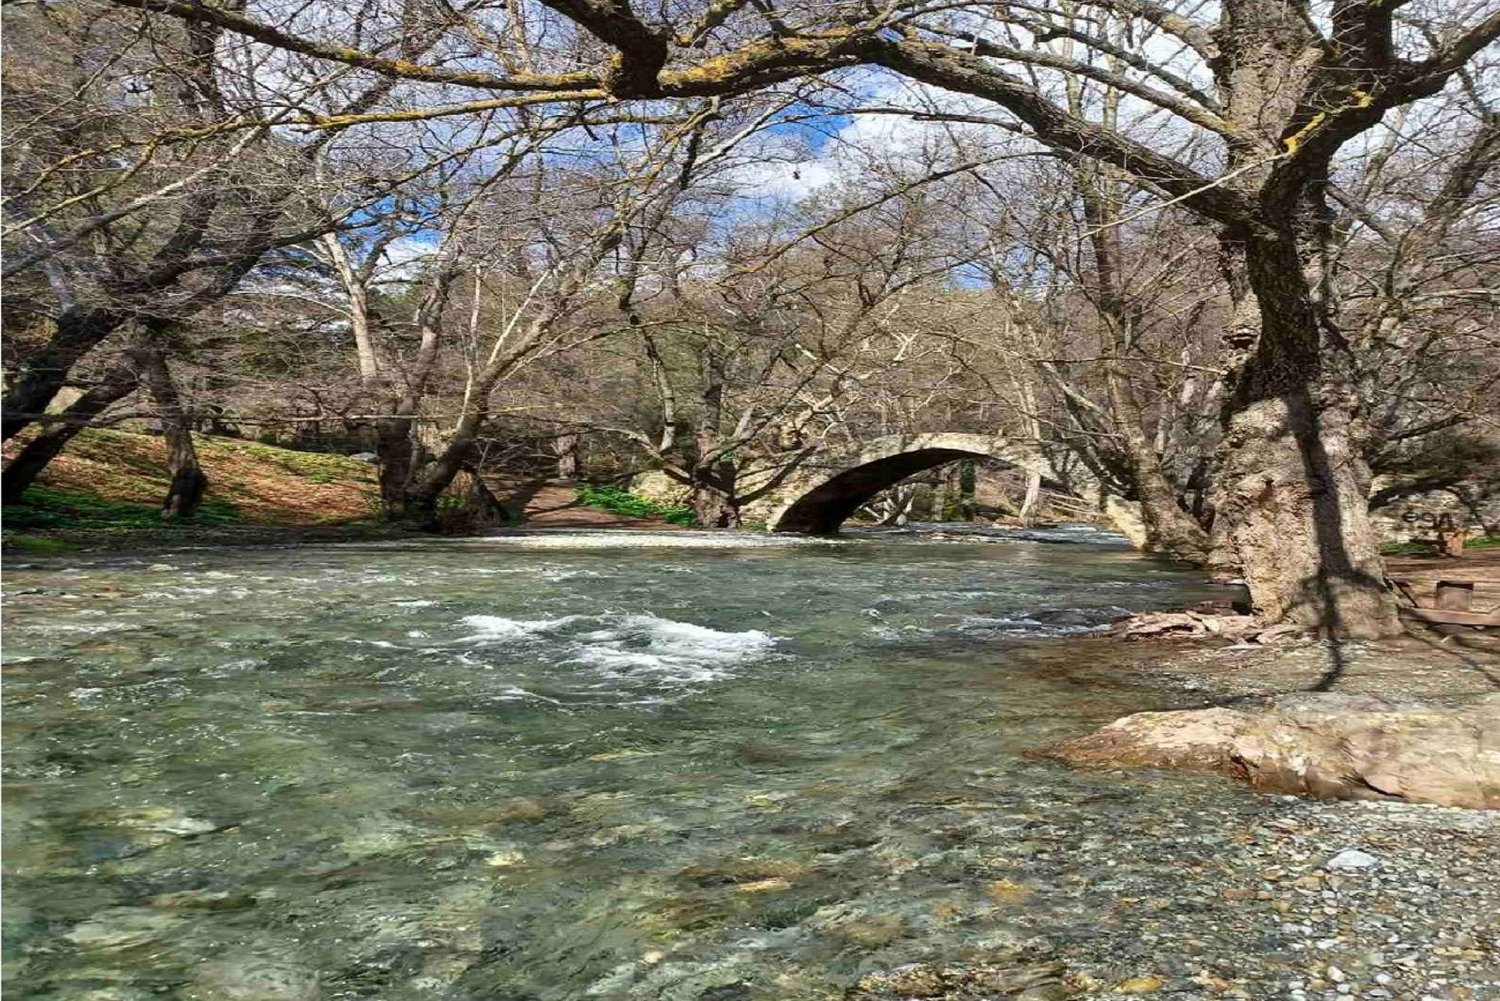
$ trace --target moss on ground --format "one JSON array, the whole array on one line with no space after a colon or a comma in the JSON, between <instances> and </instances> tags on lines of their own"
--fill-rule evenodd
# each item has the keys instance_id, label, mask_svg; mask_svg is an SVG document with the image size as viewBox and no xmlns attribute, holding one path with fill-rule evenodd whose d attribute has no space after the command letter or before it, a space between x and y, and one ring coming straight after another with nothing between
<instances>
[{"instance_id":1,"label":"moss on ground","mask_svg":"<svg viewBox=\"0 0 1500 1001\"><path fill-rule=\"evenodd\" d=\"M7 506L4 511L5 527L24 529L53 529L58 528L131 530L142 528L161 528L163 524L159 507L109 499L96 494L55 489L44 485L36 485L27 490L19 503ZM243 523L247 519L235 506L219 498L207 498L191 520L199 525L216 525Z\"/></svg>"},{"instance_id":2,"label":"moss on ground","mask_svg":"<svg viewBox=\"0 0 1500 1001\"><path fill-rule=\"evenodd\" d=\"M194 435L200 460L210 483L202 508L189 521L162 520L159 508L170 484L165 443L159 436L106 429L91 429L80 433L17 504L5 506L3 517L5 549L29 553L62 552L78 543L89 545L147 544L265 538L272 529L337 529L380 534L376 470L371 464L341 455L301 452L238 439Z\"/></svg>"}]
</instances>

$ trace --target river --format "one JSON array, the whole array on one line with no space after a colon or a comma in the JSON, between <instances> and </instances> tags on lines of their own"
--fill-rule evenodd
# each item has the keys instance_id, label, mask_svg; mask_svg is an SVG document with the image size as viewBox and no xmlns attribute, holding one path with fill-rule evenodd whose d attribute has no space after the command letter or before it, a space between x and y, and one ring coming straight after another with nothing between
<instances>
[{"instance_id":1,"label":"river","mask_svg":"<svg viewBox=\"0 0 1500 1001\"><path fill-rule=\"evenodd\" d=\"M150 556L74 556L9 567L5 576L6 978L11 997L70 998L681 999L836 998L859 975L917 960L978 955L1040 936L1053 945L1122 932L1099 917L1119 895L1172 886L1184 854L1212 852L1258 804L1254 794L1210 777L1075 773L1022 752L1170 698L1148 689L1071 680L1066 635L1089 632L1123 611L1169 607L1212 594L1199 577L1141 557L1107 534L1071 529L1037 535L876 533L823 542L757 536L549 534L470 540L182 551ZM1103 863L1090 851L1130 836L1174 847Z\"/></svg>"}]
</instances>

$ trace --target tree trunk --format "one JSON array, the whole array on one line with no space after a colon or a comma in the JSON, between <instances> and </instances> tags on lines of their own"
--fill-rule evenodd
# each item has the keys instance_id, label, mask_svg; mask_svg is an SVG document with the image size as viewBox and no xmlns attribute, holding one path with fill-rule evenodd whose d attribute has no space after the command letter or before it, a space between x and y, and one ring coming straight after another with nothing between
<instances>
[{"instance_id":1,"label":"tree trunk","mask_svg":"<svg viewBox=\"0 0 1500 1001\"><path fill-rule=\"evenodd\" d=\"M66 310L57 321L54 332L42 349L22 362L7 388L0 423L3 427L3 440L8 441L44 413L47 407L65 383L74 364L121 324L122 318L117 314L102 309Z\"/></svg>"},{"instance_id":2,"label":"tree trunk","mask_svg":"<svg viewBox=\"0 0 1500 1001\"><path fill-rule=\"evenodd\" d=\"M504 524L510 520L507 510L488 488L475 467L466 465L454 479L451 485L457 504L436 513L437 528L444 534L455 535L475 534L481 530Z\"/></svg>"},{"instance_id":3,"label":"tree trunk","mask_svg":"<svg viewBox=\"0 0 1500 1001\"><path fill-rule=\"evenodd\" d=\"M1318 407L1306 393L1255 402L1234 414L1226 427L1227 452L1219 512L1227 522L1226 538L1241 567L1256 613L1269 622L1293 621L1334 637L1375 637L1399 632L1393 604L1384 588L1378 533L1368 515L1369 471L1354 436L1348 415L1335 406Z\"/></svg>"},{"instance_id":4,"label":"tree trunk","mask_svg":"<svg viewBox=\"0 0 1500 1001\"><path fill-rule=\"evenodd\" d=\"M1161 455L1147 430L1145 414L1130 380L1111 366L1106 376L1106 385L1115 426L1122 441L1145 532L1144 550L1201 565L1207 563L1212 547L1208 533L1179 503L1177 493L1163 467Z\"/></svg>"},{"instance_id":5,"label":"tree trunk","mask_svg":"<svg viewBox=\"0 0 1500 1001\"><path fill-rule=\"evenodd\" d=\"M1157 453L1152 449L1143 455L1137 454L1132 456L1136 490L1146 537L1144 551L1165 555L1199 565L1207 564L1212 549L1208 533L1179 503L1175 490L1162 471Z\"/></svg>"},{"instance_id":6,"label":"tree trunk","mask_svg":"<svg viewBox=\"0 0 1500 1001\"><path fill-rule=\"evenodd\" d=\"M699 526L709 528L738 528L740 523L739 503L736 494L737 471L732 462L721 461L712 467L695 469L692 487L692 503L695 521Z\"/></svg>"},{"instance_id":7,"label":"tree trunk","mask_svg":"<svg viewBox=\"0 0 1500 1001\"><path fill-rule=\"evenodd\" d=\"M1345 369L1342 342L1326 344L1303 265L1290 234L1251 241L1247 254L1250 282L1259 304L1262 330L1255 351L1240 373L1226 418L1223 469L1218 510L1227 547L1240 566L1256 614L1269 623L1296 622L1330 637L1373 638L1400 632L1394 601L1384 586L1378 533L1369 516L1370 471L1364 458L1352 405L1337 383Z\"/></svg>"},{"instance_id":8,"label":"tree trunk","mask_svg":"<svg viewBox=\"0 0 1500 1001\"><path fill-rule=\"evenodd\" d=\"M137 388L138 380L134 370L122 365L110 370L99 383L88 390L59 415L60 420L47 424L41 432L29 441L6 467L0 485L3 490L3 503L8 505L19 501L27 488L33 484L41 471L62 451L69 441L112 404L127 396Z\"/></svg>"},{"instance_id":9,"label":"tree trunk","mask_svg":"<svg viewBox=\"0 0 1500 1001\"><path fill-rule=\"evenodd\" d=\"M557 458L557 477L563 480L574 480L578 479L580 460L580 435L575 432L561 435L554 439L554 448Z\"/></svg>"},{"instance_id":10,"label":"tree trunk","mask_svg":"<svg viewBox=\"0 0 1500 1001\"><path fill-rule=\"evenodd\" d=\"M472 438L460 438L456 433L454 439L442 453L420 464L408 481L402 496L399 513L394 516L427 530L432 530L438 525L437 510L438 498L447 490L464 466L468 448L459 446L459 441L471 442Z\"/></svg>"},{"instance_id":11,"label":"tree trunk","mask_svg":"<svg viewBox=\"0 0 1500 1001\"><path fill-rule=\"evenodd\" d=\"M466 488L467 498L466 502L475 512L478 527L489 527L506 524L512 520L510 513L501 501L497 498L484 481L478 469L473 467L466 467L467 479Z\"/></svg>"},{"instance_id":12,"label":"tree trunk","mask_svg":"<svg viewBox=\"0 0 1500 1001\"><path fill-rule=\"evenodd\" d=\"M201 468L191 434L191 419L183 405L167 364L164 352L153 332L147 332L152 341L130 351L143 381L158 407L164 437L168 450L168 467L171 473L171 481L162 506L162 518L167 519L190 518L200 506L208 485L208 478Z\"/></svg>"},{"instance_id":13,"label":"tree trunk","mask_svg":"<svg viewBox=\"0 0 1500 1001\"><path fill-rule=\"evenodd\" d=\"M402 521L405 517L406 498L419 458L420 445L413 436L413 420L405 417L384 417L375 421L379 489L382 515L389 519Z\"/></svg>"},{"instance_id":14,"label":"tree trunk","mask_svg":"<svg viewBox=\"0 0 1500 1001\"><path fill-rule=\"evenodd\" d=\"M1042 482L1042 477L1039 471L1028 470L1026 474L1026 484L1023 499L1017 513L1017 519L1023 527L1029 527L1033 521L1033 514L1039 501Z\"/></svg>"}]
</instances>

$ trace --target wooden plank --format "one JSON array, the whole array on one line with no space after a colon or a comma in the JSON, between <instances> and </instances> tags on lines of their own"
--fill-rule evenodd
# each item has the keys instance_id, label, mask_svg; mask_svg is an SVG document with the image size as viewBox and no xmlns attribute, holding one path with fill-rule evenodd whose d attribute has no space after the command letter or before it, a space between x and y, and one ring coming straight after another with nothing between
<instances>
[{"instance_id":1,"label":"wooden plank","mask_svg":"<svg viewBox=\"0 0 1500 1001\"><path fill-rule=\"evenodd\" d=\"M1500 628L1500 613L1490 613L1429 608L1420 608L1398 607L1398 614L1403 618L1430 623L1495 627Z\"/></svg>"}]
</instances>

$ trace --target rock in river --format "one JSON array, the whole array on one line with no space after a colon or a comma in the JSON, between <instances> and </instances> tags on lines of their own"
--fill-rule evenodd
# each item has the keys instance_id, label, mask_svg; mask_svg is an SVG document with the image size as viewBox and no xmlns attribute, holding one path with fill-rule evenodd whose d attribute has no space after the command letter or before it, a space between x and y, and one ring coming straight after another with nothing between
<instances>
[{"instance_id":1,"label":"rock in river","mask_svg":"<svg viewBox=\"0 0 1500 1001\"><path fill-rule=\"evenodd\" d=\"M1064 982L1062 965L1050 962L1024 962L1000 964L979 963L954 965L918 963L868 975L859 980L845 995L851 1001L914 1001L919 998L946 1001L1063 1001L1075 993Z\"/></svg>"},{"instance_id":2,"label":"rock in river","mask_svg":"<svg viewBox=\"0 0 1500 1001\"><path fill-rule=\"evenodd\" d=\"M1099 767L1159 767L1211 771L1233 776L1265 790L1352 799L1401 800L1479 809L1500 809L1500 696L1492 695L1457 709L1392 704L1373 697L1324 694L1284 698L1260 712L1225 709L1140 713L1115 721L1092 734L1064 742L1043 753L1072 764Z\"/></svg>"}]
</instances>

